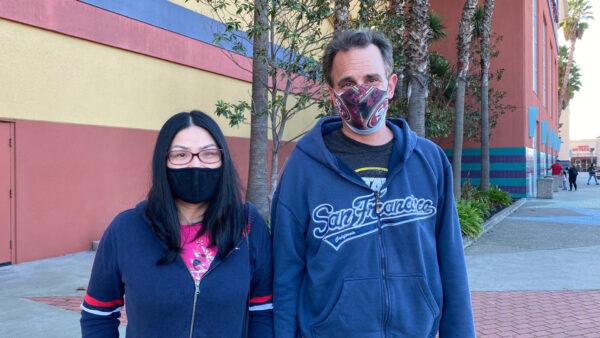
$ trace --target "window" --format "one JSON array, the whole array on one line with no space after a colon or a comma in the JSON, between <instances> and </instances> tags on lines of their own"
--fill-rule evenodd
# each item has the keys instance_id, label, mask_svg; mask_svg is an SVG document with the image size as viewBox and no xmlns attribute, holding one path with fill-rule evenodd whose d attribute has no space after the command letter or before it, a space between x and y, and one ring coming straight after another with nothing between
<instances>
[{"instance_id":1,"label":"window","mask_svg":"<svg viewBox=\"0 0 600 338\"><path fill-rule=\"evenodd\" d=\"M547 39L546 32L547 26L545 17L543 18L542 41L541 39L542 46L542 50L541 48L542 54L542 96L543 106L546 107L547 105L547 75L548 71L547 66L547 47L546 49L547 44L546 37Z\"/></svg>"},{"instance_id":2,"label":"window","mask_svg":"<svg viewBox=\"0 0 600 338\"><path fill-rule=\"evenodd\" d=\"M549 82L550 80L549 87L549 104L550 116L554 115L555 103L555 97L557 89L556 88L555 67L556 63L554 61L554 47L551 41L550 43L549 58L550 67L549 68L550 73Z\"/></svg>"},{"instance_id":3,"label":"window","mask_svg":"<svg viewBox=\"0 0 600 338\"><path fill-rule=\"evenodd\" d=\"M532 12L532 54L533 86L533 90L537 95L538 79L538 48L537 19L538 18L537 13L538 8L537 5L537 0L532 0L533 7Z\"/></svg>"}]
</instances>

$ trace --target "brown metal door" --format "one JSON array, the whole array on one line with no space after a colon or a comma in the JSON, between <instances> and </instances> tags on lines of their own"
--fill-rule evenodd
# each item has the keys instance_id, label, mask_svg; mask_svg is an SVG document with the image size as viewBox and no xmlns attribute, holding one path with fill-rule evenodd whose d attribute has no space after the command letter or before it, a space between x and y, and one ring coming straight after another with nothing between
<instances>
[{"instance_id":1,"label":"brown metal door","mask_svg":"<svg viewBox=\"0 0 600 338\"><path fill-rule=\"evenodd\" d=\"M0 264L10 263L12 246L11 237L11 198L14 193L11 189L11 148L12 144L11 135L11 123L0 122Z\"/></svg>"}]
</instances>

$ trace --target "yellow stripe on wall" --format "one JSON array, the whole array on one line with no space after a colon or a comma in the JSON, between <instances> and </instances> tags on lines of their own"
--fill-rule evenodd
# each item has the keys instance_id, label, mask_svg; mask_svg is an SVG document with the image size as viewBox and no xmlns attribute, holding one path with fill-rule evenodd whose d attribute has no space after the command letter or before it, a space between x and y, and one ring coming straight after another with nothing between
<instances>
[{"instance_id":1,"label":"yellow stripe on wall","mask_svg":"<svg viewBox=\"0 0 600 338\"><path fill-rule=\"evenodd\" d=\"M166 119L176 112L197 109L214 113L216 101L236 102L250 99L251 85L246 82L162 60L5 20L0 20L0 117L9 118L156 130L160 128ZM286 128L285 139L293 138L313 125L317 114L316 109L297 115ZM249 124L231 128L226 119L218 117L217 121L227 136L249 137Z\"/></svg>"}]
</instances>

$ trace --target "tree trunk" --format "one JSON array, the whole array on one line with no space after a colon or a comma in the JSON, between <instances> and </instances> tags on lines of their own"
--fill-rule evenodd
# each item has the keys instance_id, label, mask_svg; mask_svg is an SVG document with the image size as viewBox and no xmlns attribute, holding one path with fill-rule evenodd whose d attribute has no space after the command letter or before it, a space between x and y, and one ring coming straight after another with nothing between
<instances>
[{"instance_id":1,"label":"tree trunk","mask_svg":"<svg viewBox=\"0 0 600 338\"><path fill-rule=\"evenodd\" d=\"M279 168L278 163L280 148L280 144L276 145L274 141L271 160L271 191L269 195L270 198L274 193L277 187L279 175ZM271 200L271 198L268 199Z\"/></svg>"},{"instance_id":2,"label":"tree trunk","mask_svg":"<svg viewBox=\"0 0 600 338\"><path fill-rule=\"evenodd\" d=\"M568 86L569 78L573 63L575 45L577 37L577 34L571 34L569 53L567 63L563 77L563 80L561 85L561 89L559 95L560 111L566 108L568 100Z\"/></svg>"},{"instance_id":3,"label":"tree trunk","mask_svg":"<svg viewBox=\"0 0 600 338\"><path fill-rule=\"evenodd\" d=\"M461 196L461 182L462 160L462 155L464 131L464 107L466 87L470 56L469 50L473 35L474 23L474 16L477 4L477 0L466 0L463 8L462 17L459 26L459 30L457 39L458 73L456 87L455 110L455 122L453 152L453 166L454 188L455 199L459 200Z\"/></svg>"},{"instance_id":4,"label":"tree trunk","mask_svg":"<svg viewBox=\"0 0 600 338\"><path fill-rule=\"evenodd\" d=\"M426 103L428 95L428 83L427 74L423 73L414 73L409 76L408 85L408 122L412 130L419 136L425 136L425 121Z\"/></svg>"},{"instance_id":5,"label":"tree trunk","mask_svg":"<svg viewBox=\"0 0 600 338\"><path fill-rule=\"evenodd\" d=\"M390 33L390 39L394 44L393 51L395 67L393 71L398 77L398 81L395 90L395 100L400 103L404 101L406 91L405 80L405 69L404 62L400 62L397 60L403 60L404 54L404 46L406 45L405 28L405 14L404 12L405 0L390 0L388 8L388 20L390 20L393 28Z\"/></svg>"},{"instance_id":6,"label":"tree trunk","mask_svg":"<svg viewBox=\"0 0 600 338\"><path fill-rule=\"evenodd\" d=\"M458 78L456 86L455 111L454 142L453 145L453 179L455 200L459 200L462 195L461 177L462 167L462 156L464 132L464 105L466 86L466 79Z\"/></svg>"},{"instance_id":7,"label":"tree trunk","mask_svg":"<svg viewBox=\"0 0 600 338\"><path fill-rule=\"evenodd\" d=\"M407 49L406 53L407 59L408 91L408 121L411 128L420 136L425 136L425 115L428 92L428 45L431 34L429 23L429 5L428 0L410 0L410 9L408 13L408 30Z\"/></svg>"},{"instance_id":8,"label":"tree trunk","mask_svg":"<svg viewBox=\"0 0 600 338\"><path fill-rule=\"evenodd\" d=\"M250 135L250 159L248 176L247 195L247 199L255 205L263 217L268 217L269 211L268 197L267 166L267 150L268 116L267 112L268 104L267 96L268 82L267 50L269 29L268 28L268 0L255 0L254 17L254 25L261 28L253 38L252 94L251 130Z\"/></svg>"},{"instance_id":9,"label":"tree trunk","mask_svg":"<svg viewBox=\"0 0 600 338\"><path fill-rule=\"evenodd\" d=\"M334 35L338 33L349 29L349 10L350 0L335 0L334 26Z\"/></svg>"},{"instance_id":10,"label":"tree trunk","mask_svg":"<svg viewBox=\"0 0 600 338\"><path fill-rule=\"evenodd\" d=\"M490 36L492 28L492 18L495 4L495 0L486 0L484 5L483 28L481 36L481 125L481 181L480 186L483 191L488 191L490 184L490 138L489 115L489 79L490 57Z\"/></svg>"}]
</instances>

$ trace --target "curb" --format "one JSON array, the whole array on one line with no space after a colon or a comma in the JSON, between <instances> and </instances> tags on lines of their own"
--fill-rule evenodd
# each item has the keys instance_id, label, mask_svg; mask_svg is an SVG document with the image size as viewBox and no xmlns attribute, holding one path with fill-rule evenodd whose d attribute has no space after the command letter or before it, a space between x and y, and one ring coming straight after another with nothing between
<instances>
[{"instance_id":1,"label":"curb","mask_svg":"<svg viewBox=\"0 0 600 338\"><path fill-rule=\"evenodd\" d=\"M527 199L525 198L521 198L509 206L494 215L483 224L483 230L477 237L473 238L469 238L465 236L462 236L463 242L463 250L470 246L480 238L484 234L507 217L514 212L524 204L526 203Z\"/></svg>"}]
</instances>

